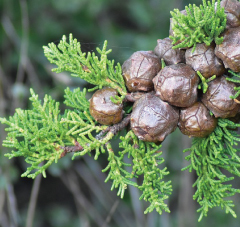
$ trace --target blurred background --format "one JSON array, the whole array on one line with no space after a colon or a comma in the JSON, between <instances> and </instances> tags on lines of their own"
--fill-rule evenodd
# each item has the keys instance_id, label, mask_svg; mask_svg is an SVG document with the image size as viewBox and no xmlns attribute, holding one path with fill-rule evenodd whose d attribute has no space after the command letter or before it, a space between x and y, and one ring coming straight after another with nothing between
<instances>
[{"instance_id":1,"label":"blurred background","mask_svg":"<svg viewBox=\"0 0 240 227\"><path fill-rule=\"evenodd\" d=\"M58 43L62 36L70 33L81 42L83 51L93 51L98 47L102 47L104 40L108 40L108 48L112 49L111 57L122 64L133 52L141 50L154 50L158 40L168 36L170 12L175 8L184 9L184 6L190 3L201 4L200 0L124 0L118 1L100 0L3 0L0 3L1 18L0 25L0 57L0 117L7 117L14 113L15 108L28 108L29 87L32 87L41 98L47 93L59 101L63 101L64 90L67 86L72 88L87 86L83 81L75 79L64 73L56 74L51 72L52 67L44 56L42 46L51 42ZM71 162L71 155L65 157L56 164L50 167L47 173L47 178L38 177L34 180L20 177L21 173L25 171L26 165L23 159L8 160L4 155L9 149L0 147L0 226L5 227L30 226L39 227L104 227L121 227L125 226L134 227L156 226L167 227L183 227L220 226L239 227L240 219L240 196L235 196L237 219L218 208L209 211L208 216L198 223L197 203L191 199L195 190L192 185L196 178L195 173L181 172L181 168L187 165L182 150L191 146L191 140L183 136L177 130L164 141L162 148L166 166L171 173L167 178L172 181L173 193L167 202L171 210L170 214L163 213L160 217L155 211L146 215L142 214L148 205L144 202L139 200L140 193L133 188L129 188L123 200L116 196L116 190L110 191L111 182L104 183L107 174L100 171L106 166L106 156L102 155L98 162L87 156ZM6 136L3 125L0 125L0 145ZM240 189L240 183L237 179L234 186Z\"/></svg>"}]
</instances>

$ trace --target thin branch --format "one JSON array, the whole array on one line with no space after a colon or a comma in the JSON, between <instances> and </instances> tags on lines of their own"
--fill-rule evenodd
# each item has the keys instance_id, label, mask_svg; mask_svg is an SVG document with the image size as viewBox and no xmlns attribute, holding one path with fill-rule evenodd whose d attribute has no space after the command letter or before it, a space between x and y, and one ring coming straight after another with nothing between
<instances>
[{"instance_id":1,"label":"thin branch","mask_svg":"<svg viewBox=\"0 0 240 227\"><path fill-rule=\"evenodd\" d=\"M113 215L117 208L119 204L119 201L121 200L116 200L113 205L112 208L111 208L109 213L105 221L105 222L102 227L107 227L107 226L111 220Z\"/></svg>"},{"instance_id":2,"label":"thin branch","mask_svg":"<svg viewBox=\"0 0 240 227\"><path fill-rule=\"evenodd\" d=\"M35 212L35 211L37 200L39 190L42 177L42 175L39 175L35 178L31 194L28 210L26 223L26 227L32 227L33 220Z\"/></svg>"},{"instance_id":3,"label":"thin branch","mask_svg":"<svg viewBox=\"0 0 240 227\"><path fill-rule=\"evenodd\" d=\"M121 122L112 126L110 126L104 130L101 131L96 137L97 140L101 140L106 136L105 134L110 132L115 135L120 131L126 127L130 122L131 115L128 115L128 116L124 118Z\"/></svg>"},{"instance_id":4,"label":"thin branch","mask_svg":"<svg viewBox=\"0 0 240 227\"><path fill-rule=\"evenodd\" d=\"M7 15L3 15L1 22L4 30L9 39L11 40L14 45L16 50L19 50L20 48L20 39L11 21ZM42 92L42 88L41 84L42 84L39 78L31 61L27 55L26 58L26 66L25 71L27 72L28 78L32 86L37 93L41 94Z\"/></svg>"},{"instance_id":5,"label":"thin branch","mask_svg":"<svg viewBox=\"0 0 240 227\"><path fill-rule=\"evenodd\" d=\"M105 211L108 211L111 204L117 202L115 201L119 201L119 198L114 196L116 195L113 193L105 192L109 189L101 186L105 186L105 183L103 183L106 177L104 173L101 172L101 168L98 167L98 163L94 162L90 167L86 165L83 161L80 166L79 164L75 165L74 168L79 177L84 180L92 194L96 196L94 200L98 200L99 202L103 207ZM112 218L118 226L125 225L123 226L130 227L132 226L127 219L123 212L122 213L120 209L115 211L115 213ZM91 171L91 166L92 168L94 165L94 171ZM97 181L102 178L102 181ZM86 162L86 158L85 156L85 160ZM98 188L98 190L95 189Z\"/></svg>"},{"instance_id":6,"label":"thin branch","mask_svg":"<svg viewBox=\"0 0 240 227\"><path fill-rule=\"evenodd\" d=\"M69 172L66 176L62 175L60 178L65 185L73 195L74 196L74 200L76 203L77 207L81 207L85 212L85 213L89 215L92 221L94 221L96 225L93 226L97 226L101 227L104 222L103 218L100 216L99 212L97 212L95 208L86 198L83 194L78 183L77 175L72 172Z\"/></svg>"},{"instance_id":7,"label":"thin branch","mask_svg":"<svg viewBox=\"0 0 240 227\"><path fill-rule=\"evenodd\" d=\"M60 158L61 158L68 154L69 153L73 152L82 151L83 149L83 148L76 140L75 142L75 146L61 146L60 148L64 150L61 155Z\"/></svg>"},{"instance_id":8,"label":"thin branch","mask_svg":"<svg viewBox=\"0 0 240 227\"><path fill-rule=\"evenodd\" d=\"M96 184L98 184L99 192L99 196L102 196L103 194L103 198L110 203L112 203L118 198L115 193L110 193L108 192L109 188L109 185L104 182L106 178L106 176L102 172L102 168L99 163L99 162L94 161L91 157L87 156L83 156L83 158L87 166L88 170L86 175L89 174L90 174L95 177L93 178L96 180ZM116 223L120 223L119 222L123 225L123 220L124 222L124 226L129 227L133 226L129 216L130 209L128 205L127 205L117 211L117 213L114 217L114 221L115 219L117 220ZM75 169L78 171L80 171L79 165L78 167L77 165ZM122 202L121 206L125 205ZM124 212L120 211L122 210L126 211Z\"/></svg>"},{"instance_id":9,"label":"thin branch","mask_svg":"<svg viewBox=\"0 0 240 227\"><path fill-rule=\"evenodd\" d=\"M18 219L17 202L14 192L12 184L8 183L7 186L6 193L7 191L8 205L9 212L11 219L10 217L11 225L13 227L17 227Z\"/></svg>"},{"instance_id":10,"label":"thin branch","mask_svg":"<svg viewBox=\"0 0 240 227\"><path fill-rule=\"evenodd\" d=\"M111 134L115 135L124 128L130 123L130 119L131 115L129 115L125 118L119 123L112 126L110 126L106 129L101 131L95 138L98 140L103 140L109 133L113 133ZM75 146L62 146L59 148L63 149L63 153L62 151L60 158L64 157L65 156L69 153L73 152L82 151L84 149L76 140L75 142Z\"/></svg>"}]
</instances>

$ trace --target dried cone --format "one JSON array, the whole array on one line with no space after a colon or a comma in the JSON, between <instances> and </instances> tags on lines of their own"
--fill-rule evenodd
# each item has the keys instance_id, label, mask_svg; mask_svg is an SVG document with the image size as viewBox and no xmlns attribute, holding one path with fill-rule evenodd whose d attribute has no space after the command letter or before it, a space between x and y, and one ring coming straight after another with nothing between
<instances>
[{"instance_id":1,"label":"dried cone","mask_svg":"<svg viewBox=\"0 0 240 227\"><path fill-rule=\"evenodd\" d=\"M237 92L233 88L237 86L232 82L227 81L225 77L223 76L222 76L215 79L208 84L208 88L206 93L202 95L202 101L205 106L217 117L226 118L233 117L239 112L240 108L240 104L236 103L238 102L230 98L230 96L234 96Z\"/></svg>"},{"instance_id":2,"label":"dried cone","mask_svg":"<svg viewBox=\"0 0 240 227\"><path fill-rule=\"evenodd\" d=\"M123 63L122 67L123 75L127 87L130 92L139 91L149 91L153 90L153 84L152 80L157 74L161 69L160 59L151 51L137 51L127 60Z\"/></svg>"},{"instance_id":3,"label":"dried cone","mask_svg":"<svg viewBox=\"0 0 240 227\"><path fill-rule=\"evenodd\" d=\"M223 61L225 68L229 68L233 71L236 72L240 72L240 44L239 46L240 40L240 27L235 27L237 28L231 28L227 30L223 33L223 41L220 45L216 45L215 51L215 55Z\"/></svg>"},{"instance_id":4,"label":"dried cone","mask_svg":"<svg viewBox=\"0 0 240 227\"><path fill-rule=\"evenodd\" d=\"M112 88L105 88L99 90L94 93L90 101L90 113L93 118L98 122L101 124L106 125L110 125L115 124L121 121L123 116L123 105L121 104L116 104L111 101L110 97L113 97L118 94L116 90Z\"/></svg>"},{"instance_id":5,"label":"dried cone","mask_svg":"<svg viewBox=\"0 0 240 227\"><path fill-rule=\"evenodd\" d=\"M172 105L179 107L188 107L194 104L197 100L197 89L199 78L194 70L189 66L185 64L181 63L176 65L167 66L162 69L153 80L156 93L156 96L159 96L163 101L167 101Z\"/></svg>"},{"instance_id":6,"label":"dried cone","mask_svg":"<svg viewBox=\"0 0 240 227\"><path fill-rule=\"evenodd\" d=\"M196 102L193 106L186 108L185 108L180 111L180 116L178 126L182 133L191 137L204 137L208 136L211 132L213 132L217 124L217 119L213 116L210 115L209 110L200 102Z\"/></svg>"},{"instance_id":7,"label":"dried cone","mask_svg":"<svg viewBox=\"0 0 240 227\"><path fill-rule=\"evenodd\" d=\"M222 0L220 4L221 7L224 7L224 11L226 15L227 19L226 28L236 27L240 26L240 2L239 2L236 0Z\"/></svg>"},{"instance_id":8,"label":"dried cone","mask_svg":"<svg viewBox=\"0 0 240 227\"><path fill-rule=\"evenodd\" d=\"M222 75L225 71L225 69L221 60L215 56L214 50L214 46L213 45L209 46L203 43L204 44L197 44L194 52L192 52L193 48L186 50L186 56L185 54L186 60L186 64L191 66L195 71L200 71L200 73L204 76L202 77L208 78L214 75L218 76Z\"/></svg>"},{"instance_id":9,"label":"dried cone","mask_svg":"<svg viewBox=\"0 0 240 227\"><path fill-rule=\"evenodd\" d=\"M173 45L172 46L172 41L170 38L167 38L163 39L158 39L157 41L157 45L154 50L154 53L161 59L163 59L167 66L168 65L169 65L181 63L185 63L185 50L179 49L172 49Z\"/></svg>"},{"instance_id":10,"label":"dried cone","mask_svg":"<svg viewBox=\"0 0 240 227\"><path fill-rule=\"evenodd\" d=\"M147 94L134 103L133 110L131 116L131 127L137 137L141 140L150 142L154 142L163 141L165 137L176 129L179 117L179 112L178 110L154 95L153 93L147 93Z\"/></svg>"}]
</instances>

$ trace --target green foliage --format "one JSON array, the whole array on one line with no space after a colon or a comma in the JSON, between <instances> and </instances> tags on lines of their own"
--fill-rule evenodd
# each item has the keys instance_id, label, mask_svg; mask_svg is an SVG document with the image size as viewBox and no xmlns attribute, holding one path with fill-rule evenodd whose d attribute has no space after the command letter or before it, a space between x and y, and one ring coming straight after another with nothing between
<instances>
[{"instance_id":1,"label":"green foliage","mask_svg":"<svg viewBox=\"0 0 240 227\"><path fill-rule=\"evenodd\" d=\"M231 78L227 77L226 80L233 82L233 83L240 84L240 77L239 73L236 73L230 70L229 69L229 73L233 76ZM235 99L240 95L240 87L236 87L233 89L237 91L235 95L230 97L230 98Z\"/></svg>"},{"instance_id":2,"label":"green foliage","mask_svg":"<svg viewBox=\"0 0 240 227\"><path fill-rule=\"evenodd\" d=\"M73 77L79 77L83 79L89 83L95 85L95 86L92 90L100 89L104 86L108 86L113 88L117 90L121 96L121 100L123 100L126 94L126 89L124 81L122 74L121 65L118 63L114 68L114 60L111 61L107 59L107 55L113 50L106 50L107 46L107 41L104 42L103 48L101 51L98 47L96 51L100 54L100 58L93 53L89 52L86 57L86 53L82 53L81 48L81 44L77 40L73 38L71 33L69 36L69 44L64 35L57 47L54 43L50 43L48 46L44 46L44 53L50 62L58 66L51 71L58 73L65 71L70 72Z\"/></svg>"},{"instance_id":3,"label":"green foliage","mask_svg":"<svg viewBox=\"0 0 240 227\"><path fill-rule=\"evenodd\" d=\"M89 114L87 110L89 104L85 97L86 91L81 92L78 88L71 92L68 87L65 91L65 104L76 109L65 111L64 115L60 115L59 104L46 95L43 104L38 100L38 96L31 90L32 97L29 99L32 101L33 109L24 111L17 108L15 115L7 120L4 118L0 118L1 122L10 126L6 129L8 132L8 136L4 142L3 146L15 148L11 153L5 155L10 158L24 156L26 162L31 165L23 175L34 179L40 173L46 176L45 170L55 161L56 163L63 153L66 146L73 147L77 143L81 144L81 149L75 151L73 158L87 154L91 155L91 151L95 151L95 160L102 153L107 151L109 164L103 171L109 171L106 181L113 180L112 189L119 188L118 194L122 198L128 185L132 185L138 188L143 192L141 198L151 203L145 212L150 212L155 209L161 214L163 210L167 212L171 212L164 202L172 192L171 181L163 182L163 177L169 173L166 169L160 170L158 166L164 162L163 158L160 158L161 152L159 152L160 147L152 143L145 143L137 138L132 131L128 132L125 137L121 137L120 148L124 149L118 152L118 156L112 149L110 141L114 137L114 133L110 131L97 137L95 133L103 132L108 126L98 126ZM130 180L134 177L139 178L137 177L143 175L143 183L140 185ZM124 163L123 159L125 155L132 159L132 164ZM124 169L125 166L132 168L130 172Z\"/></svg>"},{"instance_id":4,"label":"green foliage","mask_svg":"<svg viewBox=\"0 0 240 227\"><path fill-rule=\"evenodd\" d=\"M218 36L225 30L226 24L226 15L224 12L224 8L220 6L220 0L218 0L216 10L215 9L215 0L211 2L206 3L206 0L203 0L203 5L197 6L195 4L191 5L185 7L186 15L185 15L177 9L170 12L172 16L172 29L174 35L169 37L173 40L173 44L177 44L172 48L176 48L193 47L193 51L194 51L197 43L204 43L209 46L213 40L216 44L220 44L223 40L223 38Z\"/></svg>"},{"instance_id":5,"label":"green foliage","mask_svg":"<svg viewBox=\"0 0 240 227\"><path fill-rule=\"evenodd\" d=\"M161 145L158 146L154 143L144 142L138 139L133 132L134 131L130 131L123 137L119 137L122 141L119 145L123 150L118 152L119 156L116 156L111 148L110 144L107 145L109 156L108 160L109 164L103 171L109 170L109 173L106 179L107 182L110 178L113 182L112 189L119 188L118 195L123 196L128 184L134 186L138 188L143 192L140 198L150 202L150 206L145 210L145 213L151 212L155 209L160 215L163 212L161 211L170 212L168 207L164 201L171 195L172 189L171 181L167 182L163 181L164 176L169 174L166 167L161 170L158 166L163 163L164 159L160 157L162 153L160 151ZM141 185L136 184L136 183L128 180L134 177L138 178L139 176L143 176L143 181ZM126 155L132 159L132 164L126 163L124 161L124 156ZM131 167L131 171L127 172L123 167L126 166Z\"/></svg>"},{"instance_id":6,"label":"green foliage","mask_svg":"<svg viewBox=\"0 0 240 227\"><path fill-rule=\"evenodd\" d=\"M169 196L172 190L171 181L167 182L163 181L164 176L170 173L166 169L160 170L159 167L164 161L159 150L161 146L140 141L131 130L123 137L121 137L120 152L113 152L111 143L114 139L115 133L106 126L98 124L91 116L89 110L89 102L86 98L86 89L80 90L79 88L72 91L66 87L64 97L65 99L64 104L69 107L62 116L60 113L59 103L55 102L51 97L46 95L42 105L37 95L31 90L32 97L29 99L32 101L33 109L24 111L17 108L15 115L7 120L4 118L0 118L1 122L8 125L8 136L4 142L4 146L15 148L12 153L5 155L9 158L23 156L30 166L22 176L34 178L41 172L45 177L45 171L54 161L56 162L70 152L74 152L73 159L78 156L95 153L94 159L97 160L100 154L107 153L109 163L103 171L109 171L106 181L113 180L112 189L118 188L118 194L122 198L128 185L136 186L142 193L141 199L149 201L150 205L145 212L150 212L154 210L161 214L163 211L170 212L168 207L164 202ZM65 35L57 48L52 42L48 47L44 47L45 54L48 58L50 62L59 66L53 70L57 72L70 71L73 76L77 76L95 85L95 89L99 89L103 86L109 86L117 89L122 96L114 101L122 101L126 92L124 81L121 74L121 66L118 64L115 72L113 66L115 62L107 60L106 41L102 51L98 50L101 55L101 60L93 53L88 53L87 58L81 51L79 43L70 36L68 45L66 41ZM143 175L143 183L136 183L130 180L138 177ZM126 164L123 160L124 156L128 156L133 162ZM131 168L130 173L125 168Z\"/></svg>"},{"instance_id":7,"label":"green foliage","mask_svg":"<svg viewBox=\"0 0 240 227\"><path fill-rule=\"evenodd\" d=\"M211 77L207 79L204 77L202 75L198 70L197 73L200 79L201 79L201 83L198 85L198 89L202 89L204 94L205 92L206 94L206 92L208 88L208 83L216 78L216 75L214 75Z\"/></svg>"},{"instance_id":8,"label":"green foliage","mask_svg":"<svg viewBox=\"0 0 240 227\"><path fill-rule=\"evenodd\" d=\"M33 109L24 111L20 109L17 109L15 115L8 120L4 118L0 118L1 123L9 125L9 127L5 130L8 131L8 136L4 142L3 146L15 148L11 154L6 154L6 156L10 158L22 156L25 157L25 161L30 165L22 176L26 176L34 179L40 172L46 177L45 171L54 161L57 162L61 157L64 146L74 146L78 142L83 146L83 151L75 152L74 157L78 155L83 155L95 149L96 153L95 158L97 159L99 152L99 148L103 147L106 142L114 136L111 134L102 141L94 140L91 133L95 133L106 128L108 126L97 126L86 109L89 105L89 104L85 97L85 91L81 92L78 88L72 92L68 89L66 89L65 102L68 106L75 107L73 111L67 109L63 115L60 114L59 103L55 102L51 97L46 95L42 105L37 95L31 90L32 97L30 99L32 102ZM46 161L44 165L41 164Z\"/></svg>"},{"instance_id":9,"label":"green foliage","mask_svg":"<svg viewBox=\"0 0 240 227\"><path fill-rule=\"evenodd\" d=\"M80 89L81 88L74 89L72 92L69 87L65 89L65 93L64 97L65 99L64 104L77 110L81 113L81 111L89 111L89 103L87 99L84 97L86 97L86 93L87 91L85 87L82 92Z\"/></svg>"},{"instance_id":10,"label":"green foliage","mask_svg":"<svg viewBox=\"0 0 240 227\"><path fill-rule=\"evenodd\" d=\"M163 69L166 65L166 64L163 58L161 60L161 68Z\"/></svg>"},{"instance_id":11,"label":"green foliage","mask_svg":"<svg viewBox=\"0 0 240 227\"><path fill-rule=\"evenodd\" d=\"M198 177L196 182L192 185L198 187L193 197L199 203L200 207L197 212L200 212L199 222L205 216L207 216L208 210L214 207L219 206L227 212L225 213L231 213L235 218L236 215L232 208L234 205L232 200L224 199L238 193L240 193L240 189L234 189L228 182L233 180L234 177L226 177L226 171L236 176L240 177L240 156L236 153L240 151L237 147L240 138L239 134L235 131L240 125L233 122L227 119L218 119L218 124L215 130L207 138L194 138L192 144L191 148L183 150L185 152L190 150L190 154L185 159L192 162L186 167L182 169L191 171L195 170Z\"/></svg>"},{"instance_id":12,"label":"green foliage","mask_svg":"<svg viewBox=\"0 0 240 227\"><path fill-rule=\"evenodd\" d=\"M32 97L30 98L33 107L32 110L25 110L17 109L14 115L7 120L6 118L0 118L1 123L9 126L5 130L9 132L7 138L3 142L3 146L12 148L16 148L10 153L6 154L7 157L12 158L21 156L25 158L26 163L30 164L26 172L21 175L34 178L41 172L46 177L45 171L53 162L59 159L61 152L60 146L72 144L73 138L67 134L68 129L65 124L60 124L61 117L59 107L59 103L55 102L50 96L46 95L43 104L38 100L38 96L31 90L30 90ZM42 162L46 162L42 166Z\"/></svg>"},{"instance_id":13,"label":"green foliage","mask_svg":"<svg viewBox=\"0 0 240 227\"><path fill-rule=\"evenodd\" d=\"M140 198L151 203L144 213L155 210L161 215L163 211L171 212L165 202L172 193L171 181L165 181L164 177L169 174L166 167L159 169L164 160L161 156L160 145L139 140L132 130L126 132L120 138L119 151L114 151L112 147L113 140L120 137L115 135L121 128L122 123L112 126L99 125L91 116L89 110L89 102L86 98L87 90L76 89L72 91L67 87L64 97L64 104L68 107L62 115L60 112L59 103L54 101L50 96L46 95L42 104L37 95L31 89L32 110L25 110L17 109L15 114L7 120L6 118L0 118L1 123L8 125L8 135L2 146L14 148L11 153L5 155L10 158L23 156L29 165L23 176L34 178L41 173L45 176L45 171L54 161L56 162L70 152L74 152L73 159L79 156L94 154L94 160L98 159L99 155L104 154L108 157L108 163L103 172L109 171L105 181L112 181L112 189L118 189L118 195L123 198L125 191L129 185L136 187L142 192ZM225 198L240 192L239 188L235 190L229 182L235 178L227 177L223 171L227 171L232 175L240 176L240 158L236 153L240 150L236 148L240 137L234 129L240 126L227 119L219 119L216 129L207 138L194 138L192 147L183 151L191 151L186 159L192 162L182 170L196 171L198 178L194 184L197 188L194 198L201 206L198 211L200 214L199 221L206 215L209 209L218 206L225 208L226 212L230 212L235 218L236 215L232 208L234 205L232 200L226 200ZM44 47L44 52L50 62L58 66L52 71L59 72L66 71L71 72L73 76L81 78L94 85L93 90L107 86L117 89L121 97L115 97L114 102L121 102L126 94L126 88L122 77L120 63L114 69L114 62L107 59L106 41L102 50L97 49L100 59L93 53L86 54L81 52L80 43L70 35L68 44L65 35L57 47L53 42L48 47ZM214 76L206 80L198 71L202 83L198 86L206 92L208 82L215 78ZM125 106L125 110L128 114L129 106ZM162 60L162 67L166 64ZM239 77L238 73L232 75ZM233 83L235 79L229 78ZM130 114L125 119L130 119Z\"/></svg>"}]
</instances>

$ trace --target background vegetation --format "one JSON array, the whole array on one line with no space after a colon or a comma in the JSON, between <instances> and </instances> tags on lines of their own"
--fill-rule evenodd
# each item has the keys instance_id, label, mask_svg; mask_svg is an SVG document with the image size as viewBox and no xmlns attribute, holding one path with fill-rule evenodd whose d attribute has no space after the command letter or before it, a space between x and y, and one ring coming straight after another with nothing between
<instances>
[{"instance_id":1,"label":"background vegetation","mask_svg":"<svg viewBox=\"0 0 240 227\"><path fill-rule=\"evenodd\" d=\"M0 52L0 117L14 114L15 108L30 108L28 100L30 86L42 97L46 93L50 94L55 100L62 101L63 97L63 90L67 87L85 87L87 84L66 74L56 74L51 72L51 67L43 53L42 46L52 42L58 43L63 34L73 33L73 36L81 42L84 51L94 51L97 46L102 47L104 40L108 40L108 47L113 49L111 57L122 64L133 52L140 50L153 50L157 43L156 40L168 37L170 13L174 8L184 9L185 5L191 3L200 4L201 0L170 0L166 1L156 0L124 0L120 1L102 0L30 0L2 0L0 4L1 15L0 28L1 47ZM182 150L190 146L191 140L181 135L177 130L164 141L162 149L164 153L165 163L171 173L169 177L173 184L173 193L168 202L172 213L160 216L155 212L145 215L143 213L146 204L138 200L139 192L130 187L123 201L116 196L116 191L110 191L111 183L103 183L107 174L100 171L107 166L103 156L97 163L91 157L85 157L71 162L71 155L65 157L56 165L50 167L45 180L40 176L35 179L20 178L20 174L26 169L26 165L21 159L9 160L2 155L8 150L0 146L0 226L7 227L27 226L43 227L70 227L105 226L118 227L127 226L148 227L162 226L197 227L215 225L237 227L240 221L240 197L235 197L237 220L217 208L209 212L208 217L203 219L202 223L197 223L198 214L196 214L197 204L191 199L195 189L191 186L195 178L194 173L180 172L181 168L187 165ZM0 124L0 145L5 137L4 127ZM237 178L233 184L240 189L240 183Z\"/></svg>"}]
</instances>

